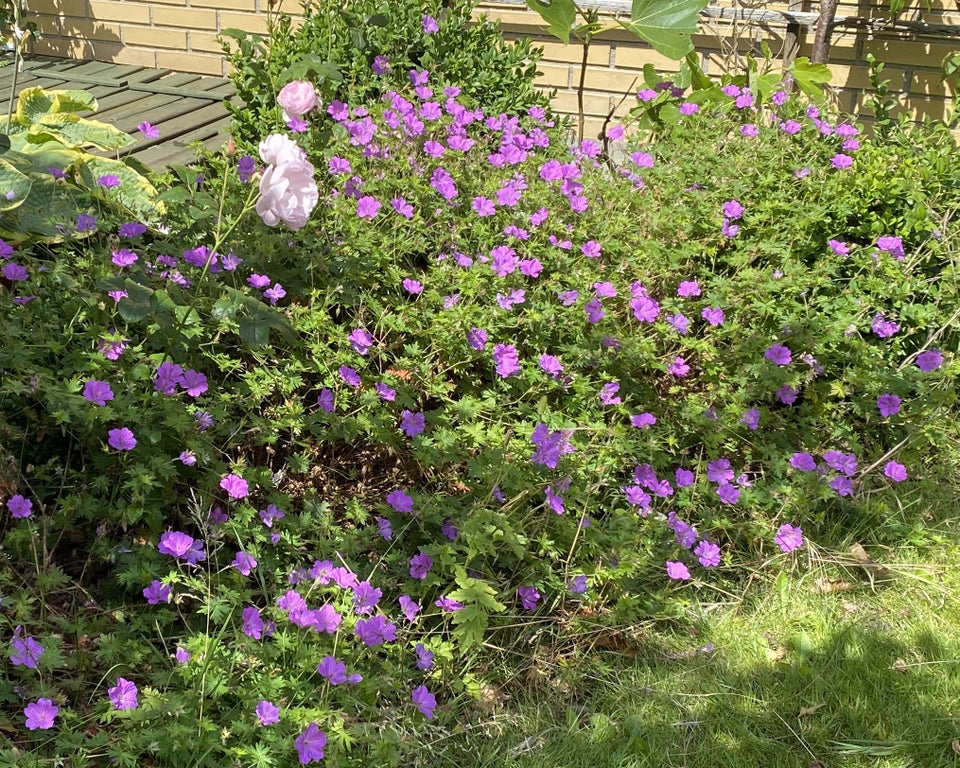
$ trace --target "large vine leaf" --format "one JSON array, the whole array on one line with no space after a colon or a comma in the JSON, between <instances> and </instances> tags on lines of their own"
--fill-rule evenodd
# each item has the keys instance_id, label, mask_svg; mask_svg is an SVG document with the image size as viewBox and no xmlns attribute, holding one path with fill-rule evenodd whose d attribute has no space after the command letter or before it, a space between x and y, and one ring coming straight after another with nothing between
<instances>
[{"instance_id":1,"label":"large vine leaf","mask_svg":"<svg viewBox=\"0 0 960 768\"><path fill-rule=\"evenodd\" d=\"M676 60L682 59L693 47L690 37L697 29L697 23L700 12L707 6L709 0L633 0L631 19L626 22L618 22L625 28L649 44L660 53Z\"/></svg>"},{"instance_id":2,"label":"large vine leaf","mask_svg":"<svg viewBox=\"0 0 960 768\"><path fill-rule=\"evenodd\" d=\"M793 74L794 80L798 87L809 97L816 100L822 99L824 95L821 86L831 80L832 74L828 66L822 63L811 63L808 57L798 57L795 61L793 67Z\"/></svg>"},{"instance_id":3,"label":"large vine leaf","mask_svg":"<svg viewBox=\"0 0 960 768\"><path fill-rule=\"evenodd\" d=\"M570 35L576 19L576 8L574 0L526 0L528 6L542 17L547 24L549 32L566 44L570 42Z\"/></svg>"}]
</instances>

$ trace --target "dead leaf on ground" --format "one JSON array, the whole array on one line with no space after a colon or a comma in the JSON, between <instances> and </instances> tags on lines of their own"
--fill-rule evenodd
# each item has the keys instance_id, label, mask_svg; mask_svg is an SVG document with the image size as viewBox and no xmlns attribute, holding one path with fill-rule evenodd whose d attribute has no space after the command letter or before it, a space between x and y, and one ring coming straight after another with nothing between
<instances>
[{"instance_id":1,"label":"dead leaf on ground","mask_svg":"<svg viewBox=\"0 0 960 768\"><path fill-rule=\"evenodd\" d=\"M787 655L787 649L783 647L778 647L776 648L766 648L766 654L769 662L778 662L784 660Z\"/></svg>"},{"instance_id":2,"label":"dead leaf on ground","mask_svg":"<svg viewBox=\"0 0 960 768\"><path fill-rule=\"evenodd\" d=\"M815 713L826 705L824 703L820 703L814 705L810 707L801 707L798 713L798 718L800 718L811 715Z\"/></svg>"},{"instance_id":3,"label":"dead leaf on ground","mask_svg":"<svg viewBox=\"0 0 960 768\"><path fill-rule=\"evenodd\" d=\"M495 687L487 683L481 683L477 703L482 710L489 715L500 709L506 697Z\"/></svg>"},{"instance_id":4,"label":"dead leaf on ground","mask_svg":"<svg viewBox=\"0 0 960 768\"><path fill-rule=\"evenodd\" d=\"M906 673L909 668L906 662L903 659L897 658L893 664L893 669L901 673Z\"/></svg>"},{"instance_id":5,"label":"dead leaf on ground","mask_svg":"<svg viewBox=\"0 0 960 768\"><path fill-rule=\"evenodd\" d=\"M952 750L957 754L960 755L960 739L954 739L951 743Z\"/></svg>"},{"instance_id":6,"label":"dead leaf on ground","mask_svg":"<svg viewBox=\"0 0 960 768\"><path fill-rule=\"evenodd\" d=\"M855 563L865 571L872 585L877 580L884 580L891 579L893 575L891 571L882 565L878 564L871 558L860 543L855 543L850 546L848 550Z\"/></svg>"},{"instance_id":7,"label":"dead leaf on ground","mask_svg":"<svg viewBox=\"0 0 960 768\"><path fill-rule=\"evenodd\" d=\"M819 594L823 595L850 590L854 588L853 584L841 579L823 578L819 578L815 580L813 592Z\"/></svg>"}]
</instances>

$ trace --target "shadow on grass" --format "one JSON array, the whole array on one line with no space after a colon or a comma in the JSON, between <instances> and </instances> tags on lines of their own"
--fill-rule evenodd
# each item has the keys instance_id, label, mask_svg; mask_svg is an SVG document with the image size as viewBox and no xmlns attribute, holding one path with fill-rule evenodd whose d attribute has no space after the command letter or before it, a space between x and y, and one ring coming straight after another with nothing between
<instances>
[{"instance_id":1,"label":"shadow on grass","mask_svg":"<svg viewBox=\"0 0 960 768\"><path fill-rule=\"evenodd\" d=\"M723 649L684 661L639 663L615 683L598 686L583 706L553 713L560 723L502 755L501 765L599 768L603 766L682 766L686 768L747 766L771 768L803 766L913 766L928 768L960 765L960 758L950 744L960 736L960 662L955 645L924 631L905 644L890 639L882 629L851 625L817 643L804 633L790 634L780 646L772 637L766 649L768 660L747 667L728 665Z\"/></svg>"},{"instance_id":2,"label":"shadow on grass","mask_svg":"<svg viewBox=\"0 0 960 768\"><path fill-rule=\"evenodd\" d=\"M782 591L768 590L757 605L705 616L689 634L687 629L645 637L632 660L621 654L575 653L538 689L513 689L496 728L465 733L417 765L489 766L493 768L841 768L960 768L960 694L960 617L958 551L949 566L941 564L942 584L925 571L893 580L875 592L866 585L838 594L814 594L801 576Z\"/></svg>"}]
</instances>

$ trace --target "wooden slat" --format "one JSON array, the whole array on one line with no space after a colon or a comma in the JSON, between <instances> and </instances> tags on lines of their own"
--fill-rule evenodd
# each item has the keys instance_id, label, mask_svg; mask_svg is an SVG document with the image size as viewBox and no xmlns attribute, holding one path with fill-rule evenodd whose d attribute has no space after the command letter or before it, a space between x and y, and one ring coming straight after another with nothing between
<instances>
[{"instance_id":1,"label":"wooden slat","mask_svg":"<svg viewBox=\"0 0 960 768\"><path fill-rule=\"evenodd\" d=\"M175 165L189 164L195 160L196 154L190 145L194 142L200 142L207 150L216 151L220 149L229 137L230 120L226 118L180 136L169 142L157 144L141 152L134 152L132 156L152 168L159 169Z\"/></svg>"},{"instance_id":2,"label":"wooden slat","mask_svg":"<svg viewBox=\"0 0 960 768\"><path fill-rule=\"evenodd\" d=\"M222 79L130 65L121 65L104 62L67 60L48 57L32 57L18 75L17 90L37 85L51 90L72 88L85 90L98 99L98 111L91 116L138 137L138 141L123 152L158 170L175 163L188 163L194 160L196 152L188 146L196 141L213 150L219 149L228 137L230 119L222 101L236 94L232 84ZM0 118L7 112L6 97L13 82L13 67L0 68ZM161 133L158 139L148 139L138 134L136 126L145 120L156 125Z\"/></svg>"},{"instance_id":3,"label":"wooden slat","mask_svg":"<svg viewBox=\"0 0 960 768\"><path fill-rule=\"evenodd\" d=\"M206 132L206 136L212 135L208 126L222 121L225 115L225 111L221 104L208 104L198 109L193 109L175 118L156 123L161 135L163 145L184 146L195 138L202 138L202 135L184 139L183 137L199 132Z\"/></svg>"}]
</instances>

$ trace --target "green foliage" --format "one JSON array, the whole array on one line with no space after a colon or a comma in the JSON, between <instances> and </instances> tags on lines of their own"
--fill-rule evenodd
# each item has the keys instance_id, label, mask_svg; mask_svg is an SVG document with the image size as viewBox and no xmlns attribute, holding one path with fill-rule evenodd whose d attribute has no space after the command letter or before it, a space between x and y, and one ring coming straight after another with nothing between
<instances>
[{"instance_id":1,"label":"green foliage","mask_svg":"<svg viewBox=\"0 0 960 768\"><path fill-rule=\"evenodd\" d=\"M538 13L548 25L548 32L559 39L565 44L569 44L570 36L575 24L577 15L577 8L573 0L555 0L557 2L541 0L527 0L528 7Z\"/></svg>"},{"instance_id":2,"label":"green foliage","mask_svg":"<svg viewBox=\"0 0 960 768\"><path fill-rule=\"evenodd\" d=\"M630 22L621 22L622 26L648 43L657 51L670 58L681 60L693 47L690 36L696 32L699 14L708 4L702 0L684 0L667 4L653 0L633 0Z\"/></svg>"},{"instance_id":3,"label":"green foliage","mask_svg":"<svg viewBox=\"0 0 960 768\"><path fill-rule=\"evenodd\" d=\"M630 21L615 20L619 25L653 47L656 51L672 59L680 60L692 50L691 35L695 33L700 12L707 6L707 0L682 0L678 2L664 3L657 0L633 0ZM593 36L605 28L598 24L593 11L579 8L573 0L526 0L528 7L537 12L548 24L548 32L569 45L571 34L583 40L582 28L590 28ZM575 26L578 13L585 19L585 25L581 28ZM609 25L606 29L615 29L617 25Z\"/></svg>"},{"instance_id":4,"label":"green foliage","mask_svg":"<svg viewBox=\"0 0 960 768\"><path fill-rule=\"evenodd\" d=\"M36 668L18 664L0 690L7 746L37 759L173 766L301 763L293 743L314 723L326 734L326 760L342 766L411 764L430 716L449 726L490 688L489 638L516 626L525 639L563 631L572 617L589 617L594 627L679 617L692 592L752 579L755 563L795 563L777 536L783 525L797 526L812 546L843 546L852 539L933 541L924 503L955 477L960 177L948 131L913 132L893 140L869 141L847 120L780 90L758 66L740 77L679 95L652 72L626 144L570 141L543 110L478 117L468 96L431 113L428 95L405 89L313 121L297 139L316 171L318 206L305 227L269 229L254 212L277 167L252 173L249 160L229 153L208 157L203 170L176 167L162 182L163 227L105 206L90 237L47 247L4 248L0 300L0 489L3 496L2 628L44 646ZM53 729L23 730L25 706L47 698L61 708ZM138 706L119 710L108 692L122 677L138 687ZM883 414L877 403L883 394L899 397L899 411ZM816 661L799 635L796 654L811 672ZM277 705L279 721L266 724L261 702Z\"/></svg>"},{"instance_id":5,"label":"green foliage","mask_svg":"<svg viewBox=\"0 0 960 768\"><path fill-rule=\"evenodd\" d=\"M82 91L47 91L39 87L31 87L20 91L14 116L5 128L0 156L0 188L6 190L5 200L0 206L0 236L17 243L27 240L50 243L85 234L67 227L80 214L106 207L154 221L163 212L156 202L156 191L145 175L145 169L132 161L99 156L87 150L116 151L133 143L134 139L108 124L82 117L79 113L97 110L96 99ZM117 178L116 191L100 183L101 178Z\"/></svg>"},{"instance_id":6,"label":"green foliage","mask_svg":"<svg viewBox=\"0 0 960 768\"><path fill-rule=\"evenodd\" d=\"M222 43L233 71L232 78L242 105L233 107L234 135L244 144L254 146L266 131L284 128L280 110L276 104L276 95L289 81L306 80L314 84L327 104L337 100L354 104L374 103L388 90L409 84L410 70L428 70L439 99L444 85L460 86L463 101L488 113L521 112L531 105L547 106L549 99L534 88L537 64L543 52L524 40L506 43L495 21L471 19L477 1L444 3L439 0L356 0L341 4L307 1L303 8L303 20L296 28L284 13L269 16L270 36L251 35L238 30L225 30ZM427 14L438 22L438 31L426 34L423 24ZM323 140L330 124L316 126L317 140ZM375 63L382 75L373 74Z\"/></svg>"}]
</instances>

